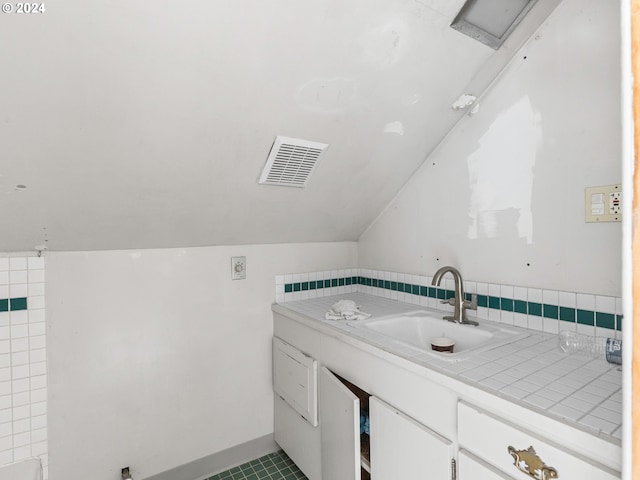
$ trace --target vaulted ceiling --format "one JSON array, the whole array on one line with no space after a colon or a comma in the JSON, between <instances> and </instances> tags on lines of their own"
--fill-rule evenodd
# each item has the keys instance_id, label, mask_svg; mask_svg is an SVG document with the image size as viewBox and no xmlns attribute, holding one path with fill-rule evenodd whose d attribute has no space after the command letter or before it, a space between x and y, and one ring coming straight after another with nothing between
<instances>
[{"instance_id":1,"label":"vaulted ceiling","mask_svg":"<svg viewBox=\"0 0 640 480\"><path fill-rule=\"evenodd\" d=\"M448 27L464 1L460 0L272 0L195 1L70 0L46 3L44 14L2 14L0 33L0 219L0 251L25 251L44 243L52 250L83 250L319 241L356 240L464 113L450 107L461 93L477 93L491 81L540 21L521 25L518 42L495 51ZM307 187L302 189L260 185L256 182L277 134L330 144ZM541 13L560 0L539 0Z\"/></svg>"}]
</instances>

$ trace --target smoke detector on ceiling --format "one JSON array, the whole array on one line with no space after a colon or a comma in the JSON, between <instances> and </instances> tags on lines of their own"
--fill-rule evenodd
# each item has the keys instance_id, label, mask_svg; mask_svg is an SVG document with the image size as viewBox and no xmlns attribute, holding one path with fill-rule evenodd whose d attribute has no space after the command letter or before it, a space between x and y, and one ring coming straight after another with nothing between
<instances>
[{"instance_id":1,"label":"smoke detector on ceiling","mask_svg":"<svg viewBox=\"0 0 640 480\"><path fill-rule=\"evenodd\" d=\"M275 185L301 188L306 186L324 151L329 146L326 144L281 136L277 136L259 180L259 184Z\"/></svg>"}]
</instances>

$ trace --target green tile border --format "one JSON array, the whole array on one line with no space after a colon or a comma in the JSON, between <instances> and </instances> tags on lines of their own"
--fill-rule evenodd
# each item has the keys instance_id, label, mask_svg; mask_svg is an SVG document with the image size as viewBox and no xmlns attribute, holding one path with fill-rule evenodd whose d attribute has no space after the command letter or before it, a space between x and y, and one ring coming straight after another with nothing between
<instances>
[{"instance_id":1,"label":"green tile border","mask_svg":"<svg viewBox=\"0 0 640 480\"><path fill-rule=\"evenodd\" d=\"M577 312L577 323L590 326L595 326L595 312L586 310L578 309Z\"/></svg>"},{"instance_id":2,"label":"green tile border","mask_svg":"<svg viewBox=\"0 0 640 480\"><path fill-rule=\"evenodd\" d=\"M558 320L565 322L582 324L620 331L622 327L622 315L593 311L516 299L478 294L477 299L478 307L484 307L493 310L512 312ZM289 293L310 290L318 290L331 287L350 285L360 285L367 286L441 300L446 300L455 296L455 291L434 286L416 285L416 284L371 278L362 276L346 277L305 282L291 283L284 284L284 292ZM465 298L470 301L471 295L466 293ZM2 300L0 300L0 312L3 307Z\"/></svg>"},{"instance_id":3,"label":"green tile border","mask_svg":"<svg viewBox=\"0 0 640 480\"><path fill-rule=\"evenodd\" d=\"M28 308L27 297L15 297L17 298L0 299L0 312L27 310Z\"/></svg>"},{"instance_id":4,"label":"green tile border","mask_svg":"<svg viewBox=\"0 0 640 480\"><path fill-rule=\"evenodd\" d=\"M541 317L542 315L542 305L541 303L533 302L527 302L528 308L528 315L538 316Z\"/></svg>"},{"instance_id":5,"label":"green tile border","mask_svg":"<svg viewBox=\"0 0 640 480\"><path fill-rule=\"evenodd\" d=\"M563 321L574 323L576 323L576 310L577 309L568 307L560 306L559 311L559 319Z\"/></svg>"},{"instance_id":6,"label":"green tile border","mask_svg":"<svg viewBox=\"0 0 640 480\"><path fill-rule=\"evenodd\" d=\"M445 289L394 281L384 280L359 276L357 277L346 277L312 281L289 283L284 284L284 293L289 293L313 290L320 290L326 288L342 286L359 285L369 286L388 290L401 292L426 297L444 299L452 298L456 295L454 290Z\"/></svg>"},{"instance_id":7,"label":"green tile border","mask_svg":"<svg viewBox=\"0 0 640 480\"><path fill-rule=\"evenodd\" d=\"M596 326L598 327L611 329L615 329L616 325L616 320L615 315L607 313L596 312Z\"/></svg>"},{"instance_id":8,"label":"green tile border","mask_svg":"<svg viewBox=\"0 0 640 480\"><path fill-rule=\"evenodd\" d=\"M523 300L514 300L514 312L523 314L527 314L527 302Z\"/></svg>"},{"instance_id":9,"label":"green tile border","mask_svg":"<svg viewBox=\"0 0 640 480\"><path fill-rule=\"evenodd\" d=\"M543 316L546 318L555 319L559 319L559 307L555 305L543 304Z\"/></svg>"},{"instance_id":10,"label":"green tile border","mask_svg":"<svg viewBox=\"0 0 640 480\"><path fill-rule=\"evenodd\" d=\"M514 300L509 298L501 298L501 310L510 312L514 311Z\"/></svg>"}]
</instances>

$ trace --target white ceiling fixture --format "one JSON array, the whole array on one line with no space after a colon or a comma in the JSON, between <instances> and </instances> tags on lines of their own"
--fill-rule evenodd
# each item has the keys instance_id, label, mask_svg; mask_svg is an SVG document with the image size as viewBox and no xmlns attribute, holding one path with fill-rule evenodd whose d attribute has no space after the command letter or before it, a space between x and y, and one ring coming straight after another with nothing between
<instances>
[{"instance_id":1,"label":"white ceiling fixture","mask_svg":"<svg viewBox=\"0 0 640 480\"><path fill-rule=\"evenodd\" d=\"M458 14L451 24L451 27L497 50L522 20L533 6L537 0L467 0Z\"/></svg>"},{"instance_id":2,"label":"white ceiling fixture","mask_svg":"<svg viewBox=\"0 0 640 480\"><path fill-rule=\"evenodd\" d=\"M306 186L324 151L329 146L326 144L281 136L277 136L273 145L258 183L262 184L295 187L301 188Z\"/></svg>"}]
</instances>

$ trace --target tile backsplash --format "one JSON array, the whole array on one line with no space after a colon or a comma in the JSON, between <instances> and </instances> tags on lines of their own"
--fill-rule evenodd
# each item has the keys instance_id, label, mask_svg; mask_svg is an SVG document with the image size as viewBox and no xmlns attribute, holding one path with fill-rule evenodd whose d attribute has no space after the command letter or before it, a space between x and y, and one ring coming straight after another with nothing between
<instances>
[{"instance_id":1,"label":"tile backsplash","mask_svg":"<svg viewBox=\"0 0 640 480\"><path fill-rule=\"evenodd\" d=\"M48 477L47 412L46 332L44 310L45 265L43 257L27 256L0 257L0 466L32 457L38 457L42 460L44 479Z\"/></svg>"},{"instance_id":2,"label":"tile backsplash","mask_svg":"<svg viewBox=\"0 0 640 480\"><path fill-rule=\"evenodd\" d=\"M496 284L472 281L464 281L465 298L471 299L471 295L477 295L478 309L470 314L479 318L555 334L563 330L574 330L587 335L611 337L620 337L623 319L621 298L615 297ZM452 277L444 278L440 286L431 285L432 277L393 272L354 268L349 269L281 275L276 276L276 302L280 303L318 297L359 292L451 312L453 307L440 302L454 296L454 282Z\"/></svg>"}]
</instances>

